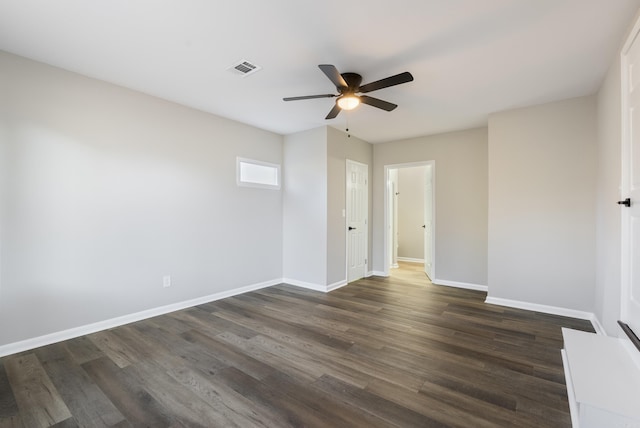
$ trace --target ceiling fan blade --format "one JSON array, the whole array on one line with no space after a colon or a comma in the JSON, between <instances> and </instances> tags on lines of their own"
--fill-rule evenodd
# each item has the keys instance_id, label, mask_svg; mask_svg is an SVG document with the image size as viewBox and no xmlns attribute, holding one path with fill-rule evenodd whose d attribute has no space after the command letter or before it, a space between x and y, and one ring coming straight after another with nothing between
<instances>
[{"instance_id":1,"label":"ceiling fan blade","mask_svg":"<svg viewBox=\"0 0 640 428\"><path fill-rule=\"evenodd\" d=\"M359 96L361 103L366 104L382 109L386 111L391 111L398 107L397 105L383 100L364 95Z\"/></svg>"},{"instance_id":2,"label":"ceiling fan blade","mask_svg":"<svg viewBox=\"0 0 640 428\"><path fill-rule=\"evenodd\" d=\"M413 76L408 72L404 72L399 74L392 76L360 86L358 92L365 93L389 87L413 81Z\"/></svg>"},{"instance_id":3,"label":"ceiling fan blade","mask_svg":"<svg viewBox=\"0 0 640 428\"><path fill-rule=\"evenodd\" d=\"M328 64L322 64L318 66L323 72L331 81L337 88L344 88L348 87L347 83L335 66Z\"/></svg>"},{"instance_id":4,"label":"ceiling fan blade","mask_svg":"<svg viewBox=\"0 0 640 428\"><path fill-rule=\"evenodd\" d=\"M325 118L326 120L335 118L339 113L340 113L341 109L338 105L337 102L329 113Z\"/></svg>"},{"instance_id":5,"label":"ceiling fan blade","mask_svg":"<svg viewBox=\"0 0 640 428\"><path fill-rule=\"evenodd\" d=\"M295 97L287 97L282 99L285 101L305 100L307 99L326 98L330 98L338 96L334 94L322 94L320 95L301 96Z\"/></svg>"}]
</instances>

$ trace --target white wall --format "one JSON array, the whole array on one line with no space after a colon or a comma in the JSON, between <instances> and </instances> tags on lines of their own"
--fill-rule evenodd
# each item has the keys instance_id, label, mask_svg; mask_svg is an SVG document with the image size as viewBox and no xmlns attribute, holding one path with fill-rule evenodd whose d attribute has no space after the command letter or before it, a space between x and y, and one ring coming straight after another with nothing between
<instances>
[{"instance_id":1,"label":"white wall","mask_svg":"<svg viewBox=\"0 0 640 428\"><path fill-rule=\"evenodd\" d=\"M319 286L326 286L327 269L327 127L321 127L315 129L286 136L284 140L284 151L283 182L284 186L283 215L283 274L285 279L294 283L299 282Z\"/></svg>"},{"instance_id":2,"label":"white wall","mask_svg":"<svg viewBox=\"0 0 640 428\"><path fill-rule=\"evenodd\" d=\"M0 52L0 88L4 125L2 178L8 183L0 201L3 215L0 220L1 256L0 345L283 277L282 276L282 192L235 186L235 158L241 156L276 163L282 163L282 136L11 55ZM162 288L162 276L172 275L173 286Z\"/></svg>"},{"instance_id":3,"label":"white wall","mask_svg":"<svg viewBox=\"0 0 640 428\"><path fill-rule=\"evenodd\" d=\"M422 226L424 222L425 172L425 166L416 167L398 168L398 175L398 221L398 257L422 260L424 259L424 230Z\"/></svg>"},{"instance_id":4,"label":"white wall","mask_svg":"<svg viewBox=\"0 0 640 428\"><path fill-rule=\"evenodd\" d=\"M436 280L455 282L485 286L487 279L487 128L475 129L374 145L374 161L373 182L374 188L373 235L374 241L373 254L374 270L382 272L384 268L384 166L389 165L434 160L436 177L436 227L435 232L436 248L435 252Z\"/></svg>"},{"instance_id":5,"label":"white wall","mask_svg":"<svg viewBox=\"0 0 640 428\"><path fill-rule=\"evenodd\" d=\"M594 311L595 261L596 116L596 98L592 96L494 114L489 117L489 247L488 268L490 297L519 301L585 311Z\"/></svg>"}]
</instances>

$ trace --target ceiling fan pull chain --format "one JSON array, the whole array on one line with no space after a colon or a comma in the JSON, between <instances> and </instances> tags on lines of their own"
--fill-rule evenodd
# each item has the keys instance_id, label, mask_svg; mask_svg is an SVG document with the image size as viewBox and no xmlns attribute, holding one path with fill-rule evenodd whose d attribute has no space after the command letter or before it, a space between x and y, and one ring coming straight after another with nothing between
<instances>
[{"instance_id":1,"label":"ceiling fan pull chain","mask_svg":"<svg viewBox=\"0 0 640 428\"><path fill-rule=\"evenodd\" d=\"M349 123L350 111L347 111L346 118L346 127L347 137L350 138L349 127Z\"/></svg>"}]
</instances>

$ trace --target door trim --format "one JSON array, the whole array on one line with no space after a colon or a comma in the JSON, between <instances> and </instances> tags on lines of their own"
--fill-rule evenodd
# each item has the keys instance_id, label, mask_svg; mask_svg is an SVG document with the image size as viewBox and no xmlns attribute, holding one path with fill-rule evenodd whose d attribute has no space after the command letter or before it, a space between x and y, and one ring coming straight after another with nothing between
<instances>
[{"instance_id":1,"label":"door trim","mask_svg":"<svg viewBox=\"0 0 640 428\"><path fill-rule=\"evenodd\" d=\"M631 175L631 148L632 144L630 132L631 122L628 114L629 104L628 94L629 90L628 54L634 42L640 43L638 39L640 32L640 19L638 19L624 44L620 54L621 76L621 138L621 183L619 199L621 200L629 196L632 190L630 185ZM631 241L630 236L631 228L629 211L621 207L621 246L620 313L620 317L623 322L629 323L634 316L630 315L629 303L631 296L632 281L631 276Z\"/></svg>"},{"instance_id":2,"label":"door trim","mask_svg":"<svg viewBox=\"0 0 640 428\"><path fill-rule=\"evenodd\" d=\"M350 283L349 274L349 235L347 227L350 211L350 204L347 202L348 198L348 191L349 169L350 171L349 165L353 164L366 168L366 187L365 191L366 199L366 223L367 229L365 235L365 253L364 274L363 278L366 278L369 274L370 257L369 244L369 233L370 229L369 194L370 187L369 172L369 165L361 162L355 161L350 159L346 159L345 166L345 247L345 273L346 283Z\"/></svg>"},{"instance_id":3,"label":"door trim","mask_svg":"<svg viewBox=\"0 0 640 428\"><path fill-rule=\"evenodd\" d=\"M425 208L423 216L427 218L427 212L426 207L428 198L426 197L430 192L431 196L430 207L431 205L430 220L430 239L431 247L429 252L431 257L427 260L426 253L427 244L424 245L425 249L424 260L425 258L424 271L427 276L432 282L435 278L434 260L435 256L435 197L435 161L431 161L425 168L425 186L424 190L425 194L424 202ZM428 174L430 179L427 187L426 178ZM426 262L429 261L431 269L429 269L429 264ZM426 229L424 234L426 240ZM425 228L426 226L426 220L425 222Z\"/></svg>"}]
</instances>

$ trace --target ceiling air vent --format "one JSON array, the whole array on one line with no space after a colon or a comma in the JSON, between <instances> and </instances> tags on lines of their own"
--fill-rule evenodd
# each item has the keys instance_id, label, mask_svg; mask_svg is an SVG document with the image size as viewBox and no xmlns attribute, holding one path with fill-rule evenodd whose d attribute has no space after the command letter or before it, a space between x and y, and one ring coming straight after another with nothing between
<instances>
[{"instance_id":1,"label":"ceiling air vent","mask_svg":"<svg viewBox=\"0 0 640 428\"><path fill-rule=\"evenodd\" d=\"M227 69L235 74L242 76L247 76L253 74L263 68L246 60L240 60L240 61L232 65Z\"/></svg>"}]
</instances>

